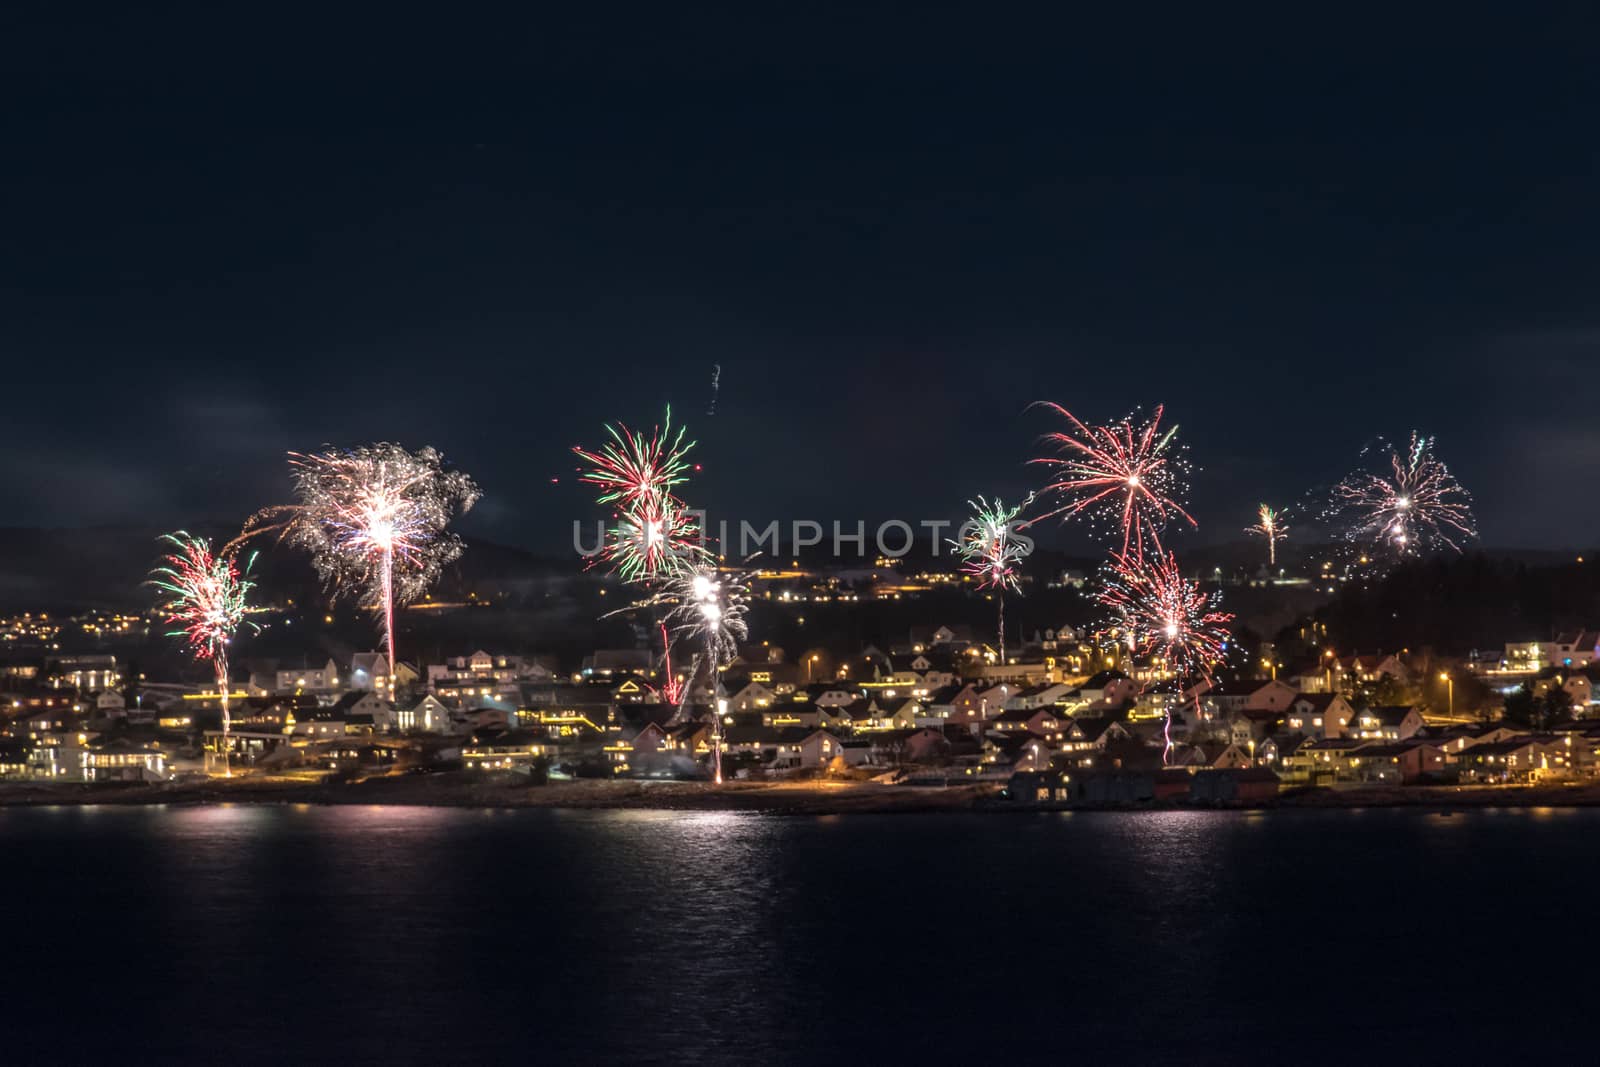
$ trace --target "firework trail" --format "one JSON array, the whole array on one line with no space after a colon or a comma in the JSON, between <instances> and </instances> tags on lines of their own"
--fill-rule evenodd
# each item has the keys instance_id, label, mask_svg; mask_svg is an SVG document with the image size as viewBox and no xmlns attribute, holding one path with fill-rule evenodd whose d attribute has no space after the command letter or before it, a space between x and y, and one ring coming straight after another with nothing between
<instances>
[{"instance_id":1,"label":"firework trail","mask_svg":"<svg viewBox=\"0 0 1600 1067\"><path fill-rule=\"evenodd\" d=\"M1352 542L1373 542L1389 545L1398 556L1425 554L1445 548L1460 553L1462 541L1477 538L1470 495L1434 454L1434 439L1412 431L1408 448L1403 452L1388 444L1388 473L1356 472L1334 487L1329 517L1343 520L1345 539Z\"/></svg>"},{"instance_id":2,"label":"firework trail","mask_svg":"<svg viewBox=\"0 0 1600 1067\"><path fill-rule=\"evenodd\" d=\"M161 537L174 548L151 572L149 582L166 597L160 606L167 623L178 626L166 636L183 637L195 658L212 661L222 714L222 742L226 774L231 776L228 647L235 632L245 621L247 595L254 585L248 576L254 561L253 554L240 569L231 553L213 554L209 540L180 531Z\"/></svg>"},{"instance_id":3,"label":"firework trail","mask_svg":"<svg viewBox=\"0 0 1600 1067\"><path fill-rule=\"evenodd\" d=\"M391 698L396 680L394 607L415 601L436 581L444 566L459 558L464 547L459 537L445 531L451 518L470 509L482 493L464 472L444 470L441 454L429 446L413 453L394 443L379 443L348 450L330 450L311 455L290 453L297 504L262 510L247 523L243 538L276 528L287 542L308 551L319 576L333 597L350 596L381 619L388 657Z\"/></svg>"},{"instance_id":4,"label":"firework trail","mask_svg":"<svg viewBox=\"0 0 1600 1067\"><path fill-rule=\"evenodd\" d=\"M714 364L711 382L711 399L707 412L707 416L714 416L718 399L721 367L720 364Z\"/></svg>"},{"instance_id":5,"label":"firework trail","mask_svg":"<svg viewBox=\"0 0 1600 1067\"><path fill-rule=\"evenodd\" d=\"M1156 406L1148 419L1141 422L1137 411L1109 425L1088 425L1058 404L1043 404L1069 421L1069 430L1047 434L1044 440L1056 446L1057 455L1037 457L1029 462L1051 468L1053 478L1042 491L1061 500L1060 506L1029 521L1028 525L1058 515L1070 518L1084 515L1092 524L1122 533L1121 553L1142 560L1147 539L1159 550L1159 533L1175 517L1197 525L1180 503L1191 470L1184 446L1176 442L1177 426L1161 431L1164 406Z\"/></svg>"},{"instance_id":6,"label":"firework trail","mask_svg":"<svg viewBox=\"0 0 1600 1067\"><path fill-rule=\"evenodd\" d=\"M961 571L976 580L976 589L993 589L997 603L999 663L1005 664L1004 598L1007 590L1020 593L1019 569L1021 560L1031 553L1033 546L1031 539L1021 535L1017 519L1034 498L1030 495L1021 505L1007 509L998 498L991 503L981 496L969 503L975 514L963 526L957 539L950 541L961 561Z\"/></svg>"},{"instance_id":7,"label":"firework trail","mask_svg":"<svg viewBox=\"0 0 1600 1067\"><path fill-rule=\"evenodd\" d=\"M1258 510L1258 523L1254 526L1246 528L1246 533L1266 537L1269 548L1269 566L1275 566L1276 561L1275 550L1278 541L1286 538L1290 527L1284 523L1282 513L1265 504L1260 504Z\"/></svg>"},{"instance_id":8,"label":"firework trail","mask_svg":"<svg viewBox=\"0 0 1600 1067\"><path fill-rule=\"evenodd\" d=\"M1227 625L1235 616L1218 610L1219 596L1203 592L1197 584L1183 577L1172 552L1166 551L1143 560L1124 554L1113 554L1109 573L1098 596L1101 604L1111 610L1130 633L1130 647L1139 653L1161 659L1174 678L1180 694L1186 678L1191 684L1211 681L1213 668L1224 659L1228 637ZM1164 727L1164 760L1169 759L1172 747L1170 734L1172 710L1169 706ZM1198 713L1200 699L1197 691L1194 702Z\"/></svg>"},{"instance_id":9,"label":"firework trail","mask_svg":"<svg viewBox=\"0 0 1600 1067\"><path fill-rule=\"evenodd\" d=\"M669 407L663 424L647 435L635 432L622 424L605 427L610 440L596 452L574 447L573 452L588 465L579 479L602 490L598 503L615 507L615 523L607 530L605 544L597 558L627 583L641 583L676 575L705 561L709 553L699 541L699 525L673 489L686 481L692 468L687 456L696 443L684 440L685 428L673 432Z\"/></svg>"},{"instance_id":10,"label":"firework trail","mask_svg":"<svg viewBox=\"0 0 1600 1067\"><path fill-rule=\"evenodd\" d=\"M667 704L676 706L680 705L685 686L673 674L671 655L671 644L665 622L660 622L658 626L663 648L663 679L661 689L662 698Z\"/></svg>"}]
</instances>

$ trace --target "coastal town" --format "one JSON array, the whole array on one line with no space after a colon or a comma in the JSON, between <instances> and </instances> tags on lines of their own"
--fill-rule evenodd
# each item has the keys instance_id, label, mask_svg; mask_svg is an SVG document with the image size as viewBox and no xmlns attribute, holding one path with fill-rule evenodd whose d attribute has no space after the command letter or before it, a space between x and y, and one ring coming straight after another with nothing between
<instances>
[{"instance_id":1,"label":"coastal town","mask_svg":"<svg viewBox=\"0 0 1600 1067\"><path fill-rule=\"evenodd\" d=\"M1129 806L1176 803L1261 804L1311 791L1354 794L1445 786L1469 789L1585 783L1599 768L1600 633L1510 634L1504 646L1451 657L1409 648L1337 648L1311 613L1246 651L1242 645L1215 678L1184 686L1158 657L1132 655L1116 630L1069 624L1020 631L1000 653L994 632L930 616L892 640L850 646L818 633L809 645L743 644L712 676L645 637L632 647L596 647L576 658L490 645L390 666L382 650L334 654L325 640L288 659L242 656L228 681L226 729L217 685L136 671L125 646L160 628L153 614L97 611L63 618L25 612L0 621L4 644L0 792L40 798L40 789L103 798L125 788L219 781L337 785L434 776L439 780L534 788L566 780L707 782L714 758L730 783L813 782L887 792L972 787L973 794L1014 806ZM771 574L761 597L798 612L818 599L883 601L962 584L959 574L902 576L857 589L800 581L790 570ZM1051 584L1070 589L1083 577L1064 573Z\"/></svg>"}]
</instances>

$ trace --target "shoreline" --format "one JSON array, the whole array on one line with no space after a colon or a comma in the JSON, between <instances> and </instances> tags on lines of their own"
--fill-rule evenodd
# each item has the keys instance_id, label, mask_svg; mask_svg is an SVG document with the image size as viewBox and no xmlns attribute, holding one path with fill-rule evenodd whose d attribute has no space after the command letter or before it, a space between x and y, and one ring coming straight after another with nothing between
<instances>
[{"instance_id":1,"label":"shoreline","mask_svg":"<svg viewBox=\"0 0 1600 1067\"><path fill-rule=\"evenodd\" d=\"M777 815L802 815L1059 812L1063 811L1312 810L1394 808L1437 810L1600 807L1600 783L1516 786L1427 786L1289 790L1263 803L1204 805L1171 802L1110 805L1032 805L1007 802L994 784L923 787L851 781L732 782L719 786L698 782L623 780L564 781L534 786L524 781L452 775L378 777L355 782L336 782L253 778L153 784L0 784L0 807L246 804L343 806L353 805L590 810L724 811Z\"/></svg>"}]
</instances>

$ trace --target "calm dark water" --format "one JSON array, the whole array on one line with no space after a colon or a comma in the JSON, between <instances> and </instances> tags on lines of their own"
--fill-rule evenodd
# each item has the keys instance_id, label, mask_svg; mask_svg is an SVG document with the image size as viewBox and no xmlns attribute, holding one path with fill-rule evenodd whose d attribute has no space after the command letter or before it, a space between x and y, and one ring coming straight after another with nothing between
<instances>
[{"instance_id":1,"label":"calm dark water","mask_svg":"<svg viewBox=\"0 0 1600 1067\"><path fill-rule=\"evenodd\" d=\"M1600 811L1075 814L794 818L723 814L208 807L0 810L4 951L5 1062L77 1062L111 1056L127 1062L727 1062L731 1063L948 1062L1479 1062L1551 1049L1586 1056L1594 1047L1568 981L1589 959L1588 901L1600 879Z\"/></svg>"}]
</instances>

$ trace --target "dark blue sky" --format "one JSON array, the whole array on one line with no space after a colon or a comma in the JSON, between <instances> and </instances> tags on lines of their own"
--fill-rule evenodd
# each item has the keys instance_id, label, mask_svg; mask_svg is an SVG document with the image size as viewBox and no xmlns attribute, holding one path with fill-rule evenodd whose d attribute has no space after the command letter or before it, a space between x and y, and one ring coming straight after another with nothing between
<instances>
[{"instance_id":1,"label":"dark blue sky","mask_svg":"<svg viewBox=\"0 0 1600 1067\"><path fill-rule=\"evenodd\" d=\"M1487 543L1569 547L1593 542L1600 506L1588 488L1600 457L1589 379L1600 362L1600 214L1593 65L1579 53L1596 29L1576 15L1511 28L1486 20L1322 24L1020 19L976 8L903 17L862 8L834 23L803 14L648 15L614 7L511 26L335 22L232 25L219 15L9 26L0 317L12 459L0 472L1 523L19 525L230 518L285 495L284 450L383 439L438 446L487 490L469 532L544 549L564 545L570 520L595 514L569 480L568 446L596 442L603 421L652 422L669 400L701 440L705 472L690 498L751 519L951 515L977 492L1021 495L1033 478L1023 465L1049 420L1026 404L1051 398L1092 419L1164 400L1202 468L1193 504L1208 539L1235 537L1259 499L1289 504L1347 471L1372 435L1427 430L1475 498ZM716 417L705 418L713 363L723 367Z\"/></svg>"}]
</instances>

